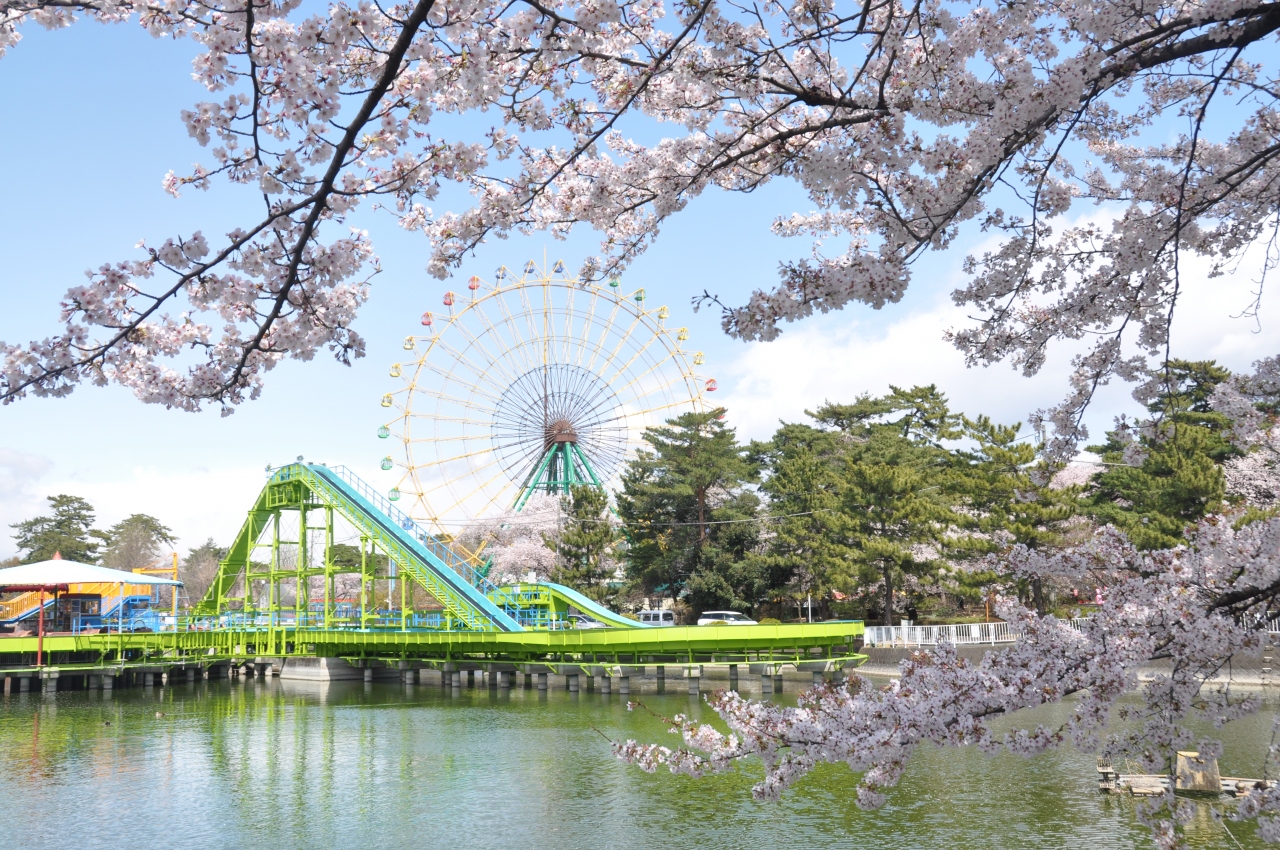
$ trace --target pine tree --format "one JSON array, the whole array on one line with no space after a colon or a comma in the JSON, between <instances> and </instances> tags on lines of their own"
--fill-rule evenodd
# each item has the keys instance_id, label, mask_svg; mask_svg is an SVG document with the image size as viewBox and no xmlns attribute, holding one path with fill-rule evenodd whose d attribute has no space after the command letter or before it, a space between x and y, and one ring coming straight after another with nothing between
<instances>
[{"instance_id":1,"label":"pine tree","mask_svg":"<svg viewBox=\"0 0 1280 850\"><path fill-rule=\"evenodd\" d=\"M53 515L38 517L11 525L16 531L13 536L19 549L24 552L22 559L25 564L51 559L57 553L67 560L89 563L96 563L100 546L109 540L107 533L92 528L96 517L92 507L84 498L63 494L47 497Z\"/></svg>"},{"instance_id":2,"label":"pine tree","mask_svg":"<svg viewBox=\"0 0 1280 850\"><path fill-rule=\"evenodd\" d=\"M770 495L770 513L781 516L769 541L767 558L775 576L785 572L793 595L881 584L884 622L892 623L895 591L905 578L930 579L943 567L942 555L952 544L950 532L964 522L953 510L952 459L944 444L961 437L962 416L951 412L946 397L933 385L906 389L893 386L885 397L861 396L850 404L825 403L810 415L819 427L785 424L769 445L755 449L768 465L763 489Z\"/></svg>"},{"instance_id":3,"label":"pine tree","mask_svg":"<svg viewBox=\"0 0 1280 850\"><path fill-rule=\"evenodd\" d=\"M690 604L695 608L754 604L760 584L755 567L745 563L758 535L753 520L759 499L745 487L756 478L756 471L732 429L725 425L723 408L708 412L687 413L668 421L664 426L647 429L643 438L650 448L641 451L625 470L618 507L629 541L627 563L628 577L645 592L677 597L686 590L691 594Z\"/></svg>"},{"instance_id":4,"label":"pine tree","mask_svg":"<svg viewBox=\"0 0 1280 850\"><path fill-rule=\"evenodd\" d=\"M102 555L103 564L112 568L128 571L153 564L161 555L163 548L174 544L176 539L171 530L155 518L145 514L133 514L115 525L107 531L107 546Z\"/></svg>"},{"instance_id":5,"label":"pine tree","mask_svg":"<svg viewBox=\"0 0 1280 850\"><path fill-rule=\"evenodd\" d=\"M545 544L557 554L557 564L551 575L551 580L577 590L593 600L609 606L615 603L616 591L608 587L607 582L614 570L610 555L619 536L609 518L608 497L605 491L593 485L574 485L570 494L562 497L562 506L567 518L557 540L544 536Z\"/></svg>"},{"instance_id":6,"label":"pine tree","mask_svg":"<svg viewBox=\"0 0 1280 850\"><path fill-rule=\"evenodd\" d=\"M982 536L970 538L969 554L984 554L1014 543L1033 549L1046 549L1066 544L1073 520L1081 513L1080 487L1054 489L1050 484L1054 470L1038 462L1038 445L1018 439L1021 423L1007 426L994 423L985 415L973 420L965 419L966 434L977 446L957 453L961 474L956 489L962 494L974 527ZM1043 580L1037 577L1025 582L1019 592L1026 590L1039 613L1045 613L1048 607ZM981 581L984 576L967 576Z\"/></svg>"},{"instance_id":7,"label":"pine tree","mask_svg":"<svg viewBox=\"0 0 1280 850\"><path fill-rule=\"evenodd\" d=\"M1166 386L1147 408L1152 417L1139 440L1145 453L1140 465L1128 466L1120 432L1110 432L1106 443L1088 448L1101 456L1108 469L1094 478L1094 488L1089 501L1089 512L1099 522L1112 524L1124 531L1140 549L1170 548L1182 542L1185 530L1205 515L1223 507L1227 484L1220 463L1239 454L1226 437L1227 419L1211 409L1209 401L1215 386L1230 377L1230 373L1212 361L1171 361Z\"/></svg>"}]
</instances>

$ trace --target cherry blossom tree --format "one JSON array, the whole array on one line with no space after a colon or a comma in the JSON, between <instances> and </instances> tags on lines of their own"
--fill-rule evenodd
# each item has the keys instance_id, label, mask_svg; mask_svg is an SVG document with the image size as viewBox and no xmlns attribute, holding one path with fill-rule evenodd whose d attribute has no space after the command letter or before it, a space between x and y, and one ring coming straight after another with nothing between
<instances>
[{"instance_id":1,"label":"cherry blossom tree","mask_svg":"<svg viewBox=\"0 0 1280 850\"><path fill-rule=\"evenodd\" d=\"M470 524L459 535L459 539L468 550L475 551L484 543L481 557L493 557L493 566L488 578L498 584L513 584L525 581L532 572L538 581L545 581L556 567L557 554L547 541L555 542L565 521L559 497L540 493L532 496L520 510L510 509Z\"/></svg>"},{"instance_id":2,"label":"cherry blossom tree","mask_svg":"<svg viewBox=\"0 0 1280 850\"><path fill-rule=\"evenodd\" d=\"M80 381L122 383L146 400L192 409L212 402L226 409L261 392L263 373L287 356L306 360L326 346L342 361L362 354L364 341L350 328L377 264L368 235L340 229L360 203L377 202L432 241L431 272L444 277L486 238L537 229L562 235L579 222L601 231L602 251L581 266L587 276L612 276L644 249L667 219L708 187L749 192L778 177L799 182L816 210L777 218L776 233L817 238L812 256L782 264L779 284L725 310L724 328L746 339L773 339L781 323L857 301L878 307L900 300L919 256L951 246L967 224L996 236L995 247L967 261L972 280L954 294L978 319L952 336L973 363L1007 360L1029 373L1041 368L1051 340L1087 338L1066 403L1045 415L1057 426L1053 450L1069 455L1081 434L1080 413L1097 386L1117 375L1156 390L1188 256L1206 259L1212 277L1230 268L1250 245L1270 238L1258 284L1277 257L1277 85L1267 54L1275 48L1280 12L1266 0L1048 3L1024 0L1001 3L876 0L843 8L827 0L753 6L713 0L584 0L577 2L423 0L391 6L343 2L307 9L298 1L0 0L0 52L16 47L24 26L64 27L80 16L107 22L137 21L155 36L189 36L200 45L194 72L212 96L182 114L191 136L210 149L207 164L163 180L173 194L226 181L257 187L263 206L227 235L171 235L131 259L102 265L63 298L64 333L27 345L6 344L0 395L64 394ZM477 111L492 119L487 134L455 140L431 126L436 115ZM469 188L475 199L470 209L437 213L427 206L449 181ZM632 138L655 124L666 136L649 144Z\"/></svg>"}]
</instances>

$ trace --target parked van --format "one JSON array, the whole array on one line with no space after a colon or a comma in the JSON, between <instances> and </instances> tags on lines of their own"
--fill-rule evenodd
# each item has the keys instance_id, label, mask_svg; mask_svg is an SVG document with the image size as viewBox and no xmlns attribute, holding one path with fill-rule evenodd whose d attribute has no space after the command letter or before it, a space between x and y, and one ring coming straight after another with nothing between
<instances>
[{"instance_id":1,"label":"parked van","mask_svg":"<svg viewBox=\"0 0 1280 850\"><path fill-rule=\"evenodd\" d=\"M641 623L652 626L675 626L675 616L673 611L669 610L644 610L637 613Z\"/></svg>"}]
</instances>

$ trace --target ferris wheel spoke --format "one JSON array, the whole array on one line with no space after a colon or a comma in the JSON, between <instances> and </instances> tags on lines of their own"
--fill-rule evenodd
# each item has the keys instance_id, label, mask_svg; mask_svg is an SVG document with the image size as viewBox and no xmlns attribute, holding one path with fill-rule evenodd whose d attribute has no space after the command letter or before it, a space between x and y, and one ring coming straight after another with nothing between
<instances>
[{"instance_id":1,"label":"ferris wheel spoke","mask_svg":"<svg viewBox=\"0 0 1280 850\"><path fill-rule=\"evenodd\" d=\"M489 428L492 423L486 420L479 420L461 417L453 417L424 414L410 414L435 422L468 425L472 425L483 428Z\"/></svg>"},{"instance_id":2,"label":"ferris wheel spoke","mask_svg":"<svg viewBox=\"0 0 1280 850\"><path fill-rule=\"evenodd\" d=\"M579 340L577 361L575 365L582 366L582 359L590 346L590 333L594 325L596 308L600 298L597 289L588 300L588 311L582 323L581 334Z\"/></svg>"},{"instance_id":3,"label":"ferris wheel spoke","mask_svg":"<svg viewBox=\"0 0 1280 850\"><path fill-rule=\"evenodd\" d=\"M505 471L500 469L497 473L482 483L477 485L461 499L456 504L456 506L463 506L478 494L482 494L488 491L497 480L507 474ZM503 494L501 489L489 496L485 504L473 513L480 514L488 510L497 500Z\"/></svg>"},{"instance_id":4,"label":"ferris wheel spoke","mask_svg":"<svg viewBox=\"0 0 1280 850\"><path fill-rule=\"evenodd\" d=\"M513 351L519 353L523 359L523 363L511 364L522 374L529 369L533 368L533 363L528 359L524 339L519 333L503 294L500 293L476 304L476 313L493 335L497 344L502 344L503 330L512 337L514 344L509 344L506 349L509 353ZM498 323L493 322L483 308L491 301L496 303L502 315Z\"/></svg>"},{"instance_id":5,"label":"ferris wheel spoke","mask_svg":"<svg viewBox=\"0 0 1280 850\"><path fill-rule=\"evenodd\" d=\"M510 349L519 352L523 360L526 372L537 367L537 358L531 355L536 351L536 334L531 327L527 336L522 331L521 326L522 320L528 325L529 311L526 295L522 292L517 294L525 307L517 312L512 312L510 300L506 297L498 299L498 305L503 314L503 325L510 334L514 342Z\"/></svg>"},{"instance_id":6,"label":"ferris wheel spoke","mask_svg":"<svg viewBox=\"0 0 1280 850\"><path fill-rule=\"evenodd\" d=\"M480 406L468 400L447 394L437 390L429 390L419 387L415 389L420 396L436 399L468 410L492 414L497 413L496 408ZM406 416L429 418L436 418L435 413L407 413Z\"/></svg>"},{"instance_id":7,"label":"ferris wheel spoke","mask_svg":"<svg viewBox=\"0 0 1280 850\"><path fill-rule=\"evenodd\" d=\"M697 393L696 387L687 374L682 374L663 376L659 370L665 361L660 361L652 366L646 371L635 376L620 388L619 396L623 404L634 402L639 402L653 395L664 392L683 382L688 386L695 397ZM655 384L647 384L643 383L651 376L655 376L667 383Z\"/></svg>"},{"instance_id":8,"label":"ferris wheel spoke","mask_svg":"<svg viewBox=\"0 0 1280 850\"><path fill-rule=\"evenodd\" d=\"M474 382L464 380L462 376L454 374L452 365L449 372L445 374L446 380L452 380L458 383L470 386L477 389L482 386L481 381L492 383L493 379L492 371L476 367L464 353L459 351L447 343L441 344L453 357L453 367L460 363L468 367L478 380Z\"/></svg>"},{"instance_id":9,"label":"ferris wheel spoke","mask_svg":"<svg viewBox=\"0 0 1280 850\"><path fill-rule=\"evenodd\" d=\"M592 372L596 371L596 360L598 355L604 351L604 342L610 329L616 326L617 317L622 308L622 302L615 293L609 293L612 303L608 319L600 326L600 333L595 343L590 345L591 356L585 367Z\"/></svg>"},{"instance_id":10,"label":"ferris wheel spoke","mask_svg":"<svg viewBox=\"0 0 1280 850\"><path fill-rule=\"evenodd\" d=\"M501 377L504 382L512 380L517 376L511 373L507 364L490 353L482 341L482 337L487 334L472 334L465 322L459 321L454 323L460 332L464 335L468 342L484 355L491 369L487 369L482 372L491 378ZM467 309L474 315L478 315L488 332L492 332L493 329L486 314L477 307L472 306ZM500 374L492 375L492 369L496 369Z\"/></svg>"},{"instance_id":11,"label":"ferris wheel spoke","mask_svg":"<svg viewBox=\"0 0 1280 850\"><path fill-rule=\"evenodd\" d=\"M613 375L606 380L611 384L620 379L628 372L638 359L642 358L653 344L656 341L663 338L666 335L660 331L645 342L643 346L631 353L630 357L624 364L617 368ZM670 350L668 348L667 357L663 360L672 359Z\"/></svg>"}]
</instances>

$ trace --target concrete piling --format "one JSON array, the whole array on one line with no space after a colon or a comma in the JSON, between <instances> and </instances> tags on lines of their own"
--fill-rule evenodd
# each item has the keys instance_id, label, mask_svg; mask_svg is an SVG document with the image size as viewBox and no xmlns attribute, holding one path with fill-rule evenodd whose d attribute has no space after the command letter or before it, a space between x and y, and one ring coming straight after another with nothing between
<instances>
[{"instance_id":1,"label":"concrete piling","mask_svg":"<svg viewBox=\"0 0 1280 850\"><path fill-rule=\"evenodd\" d=\"M771 674L766 673L761 675L761 695L772 693L773 689L773 678Z\"/></svg>"},{"instance_id":2,"label":"concrete piling","mask_svg":"<svg viewBox=\"0 0 1280 850\"><path fill-rule=\"evenodd\" d=\"M700 692L700 676L696 674L692 674L688 676L688 694L691 696L697 696Z\"/></svg>"},{"instance_id":3,"label":"concrete piling","mask_svg":"<svg viewBox=\"0 0 1280 850\"><path fill-rule=\"evenodd\" d=\"M537 690L544 692L548 690L548 673L537 673Z\"/></svg>"},{"instance_id":4,"label":"concrete piling","mask_svg":"<svg viewBox=\"0 0 1280 850\"><path fill-rule=\"evenodd\" d=\"M600 690L602 695L609 695L611 691L611 677L607 675L602 675L600 678Z\"/></svg>"},{"instance_id":5,"label":"concrete piling","mask_svg":"<svg viewBox=\"0 0 1280 850\"><path fill-rule=\"evenodd\" d=\"M155 674L151 672L144 672L144 687L154 687L155 681Z\"/></svg>"},{"instance_id":6,"label":"concrete piling","mask_svg":"<svg viewBox=\"0 0 1280 850\"><path fill-rule=\"evenodd\" d=\"M372 667L365 667L363 671L363 679L364 683L369 684L373 683L373 671Z\"/></svg>"},{"instance_id":7,"label":"concrete piling","mask_svg":"<svg viewBox=\"0 0 1280 850\"><path fill-rule=\"evenodd\" d=\"M665 693L665 668L662 664L655 667L656 681L656 688L658 693Z\"/></svg>"},{"instance_id":8,"label":"concrete piling","mask_svg":"<svg viewBox=\"0 0 1280 850\"><path fill-rule=\"evenodd\" d=\"M812 673L813 679L813 686L816 687L823 685L824 681L823 673L816 671Z\"/></svg>"},{"instance_id":9,"label":"concrete piling","mask_svg":"<svg viewBox=\"0 0 1280 850\"><path fill-rule=\"evenodd\" d=\"M566 682L569 691L575 693L579 692L579 674L566 674Z\"/></svg>"},{"instance_id":10,"label":"concrete piling","mask_svg":"<svg viewBox=\"0 0 1280 850\"><path fill-rule=\"evenodd\" d=\"M621 675L618 679L619 688L618 689L620 695L629 695L630 689L629 681L630 677L626 675Z\"/></svg>"},{"instance_id":11,"label":"concrete piling","mask_svg":"<svg viewBox=\"0 0 1280 850\"><path fill-rule=\"evenodd\" d=\"M729 689L736 691L738 688L738 664L731 664L728 666L729 676Z\"/></svg>"}]
</instances>

